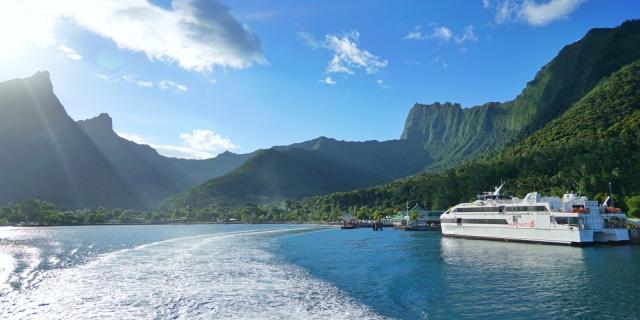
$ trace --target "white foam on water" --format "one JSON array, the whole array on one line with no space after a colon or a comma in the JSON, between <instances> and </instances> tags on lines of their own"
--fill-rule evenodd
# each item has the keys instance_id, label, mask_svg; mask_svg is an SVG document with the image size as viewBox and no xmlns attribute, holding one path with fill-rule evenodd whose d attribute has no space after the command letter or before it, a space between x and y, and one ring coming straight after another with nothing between
<instances>
[{"instance_id":1,"label":"white foam on water","mask_svg":"<svg viewBox=\"0 0 640 320\"><path fill-rule=\"evenodd\" d=\"M212 319L325 319L382 318L367 306L356 301L331 284L315 278L302 268L285 262L265 248L265 242L280 234L285 234L304 229L283 229L227 233L166 240L106 254L84 265L68 269L52 270L55 274L42 281L37 287L22 291L15 291L0 300L0 318L103 318L122 319L129 318Z\"/></svg>"},{"instance_id":2,"label":"white foam on water","mask_svg":"<svg viewBox=\"0 0 640 320\"><path fill-rule=\"evenodd\" d=\"M9 280L14 271L16 267L16 262L12 255L5 253L0 253L0 293L10 289Z\"/></svg>"}]
</instances>

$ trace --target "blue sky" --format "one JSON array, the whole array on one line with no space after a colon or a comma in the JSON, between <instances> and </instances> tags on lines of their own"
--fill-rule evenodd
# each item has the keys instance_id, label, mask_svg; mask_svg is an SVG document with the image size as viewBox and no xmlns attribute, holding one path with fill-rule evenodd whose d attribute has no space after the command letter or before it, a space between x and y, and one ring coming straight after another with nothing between
<instances>
[{"instance_id":1,"label":"blue sky","mask_svg":"<svg viewBox=\"0 0 640 320\"><path fill-rule=\"evenodd\" d=\"M55 92L75 120L91 118L105 111L113 117L115 130L129 139L152 145L165 155L196 158L210 157L223 151L244 152L326 136L342 140L385 140L399 138L407 113L414 103L458 102L467 107L487 102L512 100L542 66L557 54L563 46L579 39L592 27L615 27L627 19L639 18L640 3L632 0L560 0L376 1L225 0L83 1L8 1L0 14L0 80L29 76L39 70L50 70Z\"/></svg>"}]
</instances>

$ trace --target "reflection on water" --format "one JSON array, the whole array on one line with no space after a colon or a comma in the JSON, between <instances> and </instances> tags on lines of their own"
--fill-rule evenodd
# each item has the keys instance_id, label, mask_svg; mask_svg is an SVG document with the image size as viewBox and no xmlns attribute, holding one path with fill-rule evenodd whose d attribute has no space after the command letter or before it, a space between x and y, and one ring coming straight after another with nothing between
<instances>
[{"instance_id":1,"label":"reflection on water","mask_svg":"<svg viewBox=\"0 0 640 320\"><path fill-rule=\"evenodd\" d=\"M240 318L244 319L271 318L374 318L379 317L367 307L355 301L330 284L310 277L305 270L284 262L263 247L273 238L284 235L292 235L319 230L314 227L285 227L279 226L236 231L227 230L151 242L102 254L87 262L71 268L54 268L30 274L38 274L43 278L35 284L30 283L24 288L17 288L0 296L0 318L16 317L31 318L36 317L109 318ZM68 249L68 256L75 256L80 249ZM44 259L40 260L42 266L49 263ZM56 247L55 240L50 240L51 245Z\"/></svg>"},{"instance_id":2,"label":"reflection on water","mask_svg":"<svg viewBox=\"0 0 640 320\"><path fill-rule=\"evenodd\" d=\"M0 318L256 318L261 319L320 318L485 319L564 319L568 318L603 319L638 318L640 307L636 300L640 293L640 246L610 246L583 248L445 238L435 232L406 232L389 229L379 232L363 229L346 231L312 226L191 225L187 226L120 226L41 228L0 228Z\"/></svg>"},{"instance_id":3,"label":"reflection on water","mask_svg":"<svg viewBox=\"0 0 640 320\"><path fill-rule=\"evenodd\" d=\"M592 306L575 303L580 298L576 295L590 296L589 275L586 265L584 250L575 247L456 239L442 237L441 246L443 259L447 266L443 275L451 308L461 315L483 317L501 316L506 317L516 315L526 318L539 318L573 316L587 316Z\"/></svg>"},{"instance_id":4,"label":"reflection on water","mask_svg":"<svg viewBox=\"0 0 640 320\"><path fill-rule=\"evenodd\" d=\"M307 234L294 238L280 238L277 250L293 262L310 270L311 274L332 283L361 302L372 307L377 312L390 317L410 319L532 319L603 318L607 319L638 318L640 306L635 300L640 294L640 246L606 246L583 248L560 246L445 238L434 232L409 232L390 230L375 232L368 230L341 231L333 230L320 233Z\"/></svg>"}]
</instances>

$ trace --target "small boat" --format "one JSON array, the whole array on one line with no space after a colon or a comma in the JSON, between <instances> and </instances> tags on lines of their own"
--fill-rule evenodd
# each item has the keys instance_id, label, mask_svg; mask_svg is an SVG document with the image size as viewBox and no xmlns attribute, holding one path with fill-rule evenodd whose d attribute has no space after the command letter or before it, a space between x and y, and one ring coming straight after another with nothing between
<instances>
[{"instance_id":1,"label":"small boat","mask_svg":"<svg viewBox=\"0 0 640 320\"><path fill-rule=\"evenodd\" d=\"M353 224L349 223L347 224L343 224L341 227L341 229L354 229L358 228L358 225Z\"/></svg>"}]
</instances>

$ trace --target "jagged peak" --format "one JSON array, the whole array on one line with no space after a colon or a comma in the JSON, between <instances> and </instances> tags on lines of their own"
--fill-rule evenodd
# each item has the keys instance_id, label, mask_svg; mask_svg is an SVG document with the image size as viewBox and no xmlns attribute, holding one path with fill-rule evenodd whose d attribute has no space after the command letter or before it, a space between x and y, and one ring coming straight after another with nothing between
<instances>
[{"instance_id":1,"label":"jagged peak","mask_svg":"<svg viewBox=\"0 0 640 320\"><path fill-rule=\"evenodd\" d=\"M45 70L43 71L39 71L28 77L12 79L1 83L9 85L14 84L26 84L30 87L35 88L39 88L43 86L48 89L49 93L53 91L53 88L49 72Z\"/></svg>"},{"instance_id":2,"label":"jagged peak","mask_svg":"<svg viewBox=\"0 0 640 320\"><path fill-rule=\"evenodd\" d=\"M53 92L53 86L51 81L50 74L48 71L44 70L45 71L39 71L35 73L30 77L22 79L23 81L27 82L33 87L38 87L42 86L48 89L49 92Z\"/></svg>"},{"instance_id":3,"label":"jagged peak","mask_svg":"<svg viewBox=\"0 0 640 320\"><path fill-rule=\"evenodd\" d=\"M462 108L461 104L459 103L455 103L447 101L442 103L440 102L434 102L430 104L419 103L415 103L413 107L413 109L422 108L452 108L450 107L457 108Z\"/></svg>"},{"instance_id":4,"label":"jagged peak","mask_svg":"<svg viewBox=\"0 0 640 320\"><path fill-rule=\"evenodd\" d=\"M32 75L29 79L41 79L48 80L50 83L50 75L49 71L45 70L40 70L42 71L38 71Z\"/></svg>"},{"instance_id":5,"label":"jagged peak","mask_svg":"<svg viewBox=\"0 0 640 320\"><path fill-rule=\"evenodd\" d=\"M99 115L93 118L78 121L80 125L88 129L95 130L103 132L113 132L113 121L110 115L106 113L100 113Z\"/></svg>"}]
</instances>

